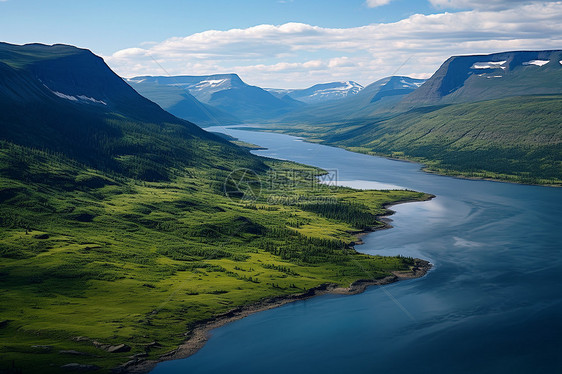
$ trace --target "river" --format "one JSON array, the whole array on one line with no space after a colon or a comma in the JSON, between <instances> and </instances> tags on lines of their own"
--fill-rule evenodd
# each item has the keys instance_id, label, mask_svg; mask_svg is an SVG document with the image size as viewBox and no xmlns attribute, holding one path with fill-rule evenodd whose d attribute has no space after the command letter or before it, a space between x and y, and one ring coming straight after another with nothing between
<instances>
[{"instance_id":1,"label":"river","mask_svg":"<svg viewBox=\"0 0 562 374\"><path fill-rule=\"evenodd\" d=\"M214 330L208 343L196 354L188 358L160 363L152 373L408 373L562 373L562 189L484 181L465 180L423 173L418 164L389 160L306 142L287 135L215 128L239 139L268 148L254 153L265 156L289 160L337 171L339 184L363 188L405 188L436 194L436 198L427 202L403 204L393 207L392 229L374 232L362 238L366 244L355 247L360 251L371 254L416 256L433 262L434 267L425 277L372 288L361 294L352 296L325 295L256 314Z\"/></svg>"}]
</instances>

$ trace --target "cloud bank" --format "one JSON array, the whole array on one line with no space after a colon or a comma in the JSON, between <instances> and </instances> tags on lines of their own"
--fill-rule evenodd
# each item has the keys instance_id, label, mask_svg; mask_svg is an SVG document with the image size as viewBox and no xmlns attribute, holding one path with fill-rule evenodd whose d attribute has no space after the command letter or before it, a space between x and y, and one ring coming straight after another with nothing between
<instances>
[{"instance_id":1,"label":"cloud bank","mask_svg":"<svg viewBox=\"0 0 562 374\"><path fill-rule=\"evenodd\" d=\"M119 74L126 77L141 75L197 75L236 72L247 82L265 87L298 88L321 82L344 80L355 80L362 84L368 84L380 78L394 74L427 77L433 73L445 59L452 55L495 52L528 49L557 49L562 47L562 1L524 4L501 10L475 10L427 15L414 15L394 23L382 23L350 28L327 28L299 23L289 23L281 25L260 25L243 29L211 30L182 37L173 37L158 43L120 50L104 59ZM442 3L461 6L464 0L432 0L435 4ZM488 0L487 3L503 3L499 1Z\"/></svg>"},{"instance_id":2,"label":"cloud bank","mask_svg":"<svg viewBox=\"0 0 562 374\"><path fill-rule=\"evenodd\" d=\"M546 1L530 0L428 0L435 8L460 9L474 9L499 10L508 9L523 5L546 3L556 3L556 1L550 0Z\"/></svg>"}]
</instances>

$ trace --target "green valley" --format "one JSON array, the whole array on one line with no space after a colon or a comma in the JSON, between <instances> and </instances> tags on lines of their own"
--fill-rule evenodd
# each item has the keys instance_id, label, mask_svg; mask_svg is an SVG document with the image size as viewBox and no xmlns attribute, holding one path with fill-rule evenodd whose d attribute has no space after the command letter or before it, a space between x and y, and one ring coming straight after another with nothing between
<instances>
[{"instance_id":1,"label":"green valley","mask_svg":"<svg viewBox=\"0 0 562 374\"><path fill-rule=\"evenodd\" d=\"M407 191L361 191L317 185L312 189L307 187L311 181L296 183L291 190L265 189L257 201L232 201L221 193L228 171L206 171L196 168L188 168L168 182L150 182L128 178L116 178L93 169L82 169L61 157L54 158L40 151L34 151L4 142L0 151L2 206L0 210L1 305L0 350L4 367L14 360L18 368L55 373L62 365L74 362L108 368L117 366L134 353L144 353L148 344L155 341L162 345L148 350L149 357L156 357L176 347L197 323L234 308L270 297L300 293L325 283L347 286L355 280L381 278L396 270L409 270L413 259L376 257L359 254L349 244L355 240L354 233L372 226L382 226L375 218L384 213L383 204L408 199L428 199L426 194ZM59 180L31 181L9 177L21 163L29 164L34 175L56 175ZM344 207L363 219L359 222L347 215L333 215L307 200L318 201L329 197L332 206ZM114 345L125 344L133 348L129 353L109 353L93 345L92 340ZM302 195L302 202L290 205L269 203L278 194ZM299 166L268 160L270 168L283 170ZM81 352L79 358L63 351Z\"/></svg>"},{"instance_id":2,"label":"green valley","mask_svg":"<svg viewBox=\"0 0 562 374\"><path fill-rule=\"evenodd\" d=\"M387 118L307 125L272 125L276 130L304 137L310 140L343 147L353 151L417 161L426 164L426 170L454 176L495 179L521 183L562 185L562 128L559 115L562 111L562 95L537 95L516 97L486 101L416 108Z\"/></svg>"},{"instance_id":3,"label":"green valley","mask_svg":"<svg viewBox=\"0 0 562 374\"><path fill-rule=\"evenodd\" d=\"M0 44L0 137L0 370L31 372L59 372L63 367L72 370L99 370L106 372L131 360L156 359L181 344L197 325L230 310L271 298L304 293L308 290L328 283L346 287L358 280L383 278L395 271L409 272L416 265L412 258L369 256L356 252L353 246L358 232L384 226L376 217L387 212L383 205L408 200L426 200L432 196L414 191L360 191L323 185L316 179L321 170L297 164L257 157L221 137L206 132L191 123L174 117L138 94L89 51L61 45L33 45L19 46Z\"/></svg>"}]
</instances>

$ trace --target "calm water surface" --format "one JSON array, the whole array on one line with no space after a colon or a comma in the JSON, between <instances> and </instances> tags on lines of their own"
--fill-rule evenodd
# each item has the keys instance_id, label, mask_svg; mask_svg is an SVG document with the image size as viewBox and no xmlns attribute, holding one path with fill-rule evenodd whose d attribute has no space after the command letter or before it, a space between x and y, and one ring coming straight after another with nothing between
<instances>
[{"instance_id":1,"label":"calm water surface","mask_svg":"<svg viewBox=\"0 0 562 374\"><path fill-rule=\"evenodd\" d=\"M215 330L206 346L190 358L160 363L152 373L475 373L562 373L562 189L450 178L422 173L419 165L348 152L344 150L305 142L291 136L226 129L227 134L269 148L256 154L338 170L339 183L361 188L407 188L434 194L438 197L430 202L402 204L394 207L393 229L368 234L358 250L371 254L415 256L429 260L436 266L425 278L398 282L389 286L369 288L364 294L352 296L326 295L253 315ZM226 131L217 127L212 131Z\"/></svg>"}]
</instances>

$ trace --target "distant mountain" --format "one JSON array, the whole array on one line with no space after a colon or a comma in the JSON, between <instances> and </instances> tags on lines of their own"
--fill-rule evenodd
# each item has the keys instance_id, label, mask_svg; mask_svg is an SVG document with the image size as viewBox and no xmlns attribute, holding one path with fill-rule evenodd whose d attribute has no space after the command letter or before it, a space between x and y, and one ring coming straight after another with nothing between
<instances>
[{"instance_id":1,"label":"distant mountain","mask_svg":"<svg viewBox=\"0 0 562 374\"><path fill-rule=\"evenodd\" d=\"M401 105L405 107L466 102L495 99L523 95L558 94L562 93L562 50L552 50L550 51L526 51L497 53L486 55L456 56L449 58L425 84L418 90L411 94L402 101Z\"/></svg>"},{"instance_id":2,"label":"distant mountain","mask_svg":"<svg viewBox=\"0 0 562 374\"><path fill-rule=\"evenodd\" d=\"M240 119L215 107L203 103L190 94L188 89L173 85L165 85L136 78L126 80L134 89L142 95L156 102L163 108L172 114L178 117L197 124L204 127L207 126L241 123Z\"/></svg>"},{"instance_id":3,"label":"distant mountain","mask_svg":"<svg viewBox=\"0 0 562 374\"><path fill-rule=\"evenodd\" d=\"M237 74L221 74L205 76L173 76L169 77L155 76L145 76L128 79L128 83L133 87L138 89L150 99L160 104L164 109L174 111L183 118L190 118L184 113L186 104L193 106L193 99L188 97L180 99L181 93L178 89L182 90L207 106L203 108L212 108L218 111L220 117L219 121L224 120L230 122L238 120L246 122L268 118L285 113L300 105L293 100L285 100L275 96L261 88L244 83ZM214 121L213 115L206 115ZM204 125L213 121L205 120Z\"/></svg>"},{"instance_id":4,"label":"distant mountain","mask_svg":"<svg viewBox=\"0 0 562 374\"><path fill-rule=\"evenodd\" d=\"M376 103L384 100L385 98L396 97L400 98L405 95L409 94L417 89L424 84L425 80L423 79L418 79L402 76L390 76L382 79L366 87L362 94L366 97L370 97L370 103Z\"/></svg>"},{"instance_id":5,"label":"distant mountain","mask_svg":"<svg viewBox=\"0 0 562 374\"><path fill-rule=\"evenodd\" d=\"M233 159L245 160L252 163L254 158L243 150L212 134L208 133L191 123L177 118L142 96L109 69L102 59L89 51L65 45L52 45L31 44L22 46L0 43L0 139L21 146L53 152L94 168L146 180L156 180L167 179L173 168L192 166L207 167L218 162L226 163Z\"/></svg>"},{"instance_id":6,"label":"distant mountain","mask_svg":"<svg viewBox=\"0 0 562 374\"><path fill-rule=\"evenodd\" d=\"M428 169L439 173L481 178L489 178L528 183L562 185L562 58L562 51L501 52L489 55L450 57L428 81L410 81L403 77L389 77L369 85L355 96L335 102L331 105L308 106L271 126L277 130L361 152L416 160L424 163Z\"/></svg>"},{"instance_id":7,"label":"distant mountain","mask_svg":"<svg viewBox=\"0 0 562 374\"><path fill-rule=\"evenodd\" d=\"M355 95L360 92L364 87L354 81L347 81L345 82L337 82L318 84L305 89L276 89L270 88L265 90L280 98L288 96L293 99L309 104L316 104L340 99Z\"/></svg>"},{"instance_id":8,"label":"distant mountain","mask_svg":"<svg viewBox=\"0 0 562 374\"><path fill-rule=\"evenodd\" d=\"M390 76L377 81L369 85L353 95L348 96L339 100L307 106L297 110L283 117L281 121L301 121L303 120L317 122L347 121L352 119L365 118L383 114L392 110L395 104L407 95L418 89L426 80L418 79L402 76Z\"/></svg>"}]
</instances>

